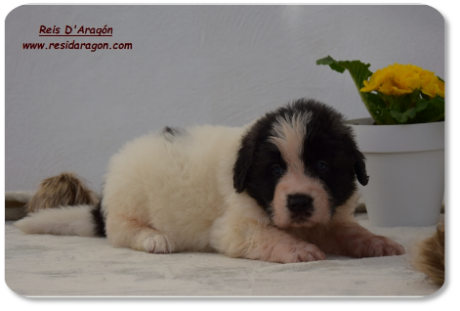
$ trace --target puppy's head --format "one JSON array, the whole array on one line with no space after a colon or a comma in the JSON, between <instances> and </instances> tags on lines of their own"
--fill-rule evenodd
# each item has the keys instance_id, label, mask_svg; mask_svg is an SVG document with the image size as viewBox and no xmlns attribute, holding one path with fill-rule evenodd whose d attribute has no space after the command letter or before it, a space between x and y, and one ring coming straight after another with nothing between
<instances>
[{"instance_id":1,"label":"puppy's head","mask_svg":"<svg viewBox=\"0 0 460 311\"><path fill-rule=\"evenodd\" d=\"M238 193L246 190L269 215L274 225L284 228L291 227L308 227L329 221L338 207L346 203L356 190L356 178L363 186L368 183L363 154L358 150L350 128L345 125L343 116L330 107L314 101L301 99L278 110L267 114L252 125L243 137L234 167L234 187Z\"/></svg>"}]
</instances>

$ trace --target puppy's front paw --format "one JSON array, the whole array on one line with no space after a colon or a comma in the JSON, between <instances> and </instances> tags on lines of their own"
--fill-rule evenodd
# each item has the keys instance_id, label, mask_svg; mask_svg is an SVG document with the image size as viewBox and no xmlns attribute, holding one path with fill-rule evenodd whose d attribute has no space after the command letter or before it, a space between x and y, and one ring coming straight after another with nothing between
<instances>
[{"instance_id":1,"label":"puppy's front paw","mask_svg":"<svg viewBox=\"0 0 460 311\"><path fill-rule=\"evenodd\" d=\"M159 254L166 253L173 253L175 250L175 244L172 240L172 239L165 235L161 234L151 234L145 238L142 244L145 251L151 253L155 253Z\"/></svg>"},{"instance_id":2,"label":"puppy's front paw","mask_svg":"<svg viewBox=\"0 0 460 311\"><path fill-rule=\"evenodd\" d=\"M274 246L269 262L270 261L285 263L306 262L322 260L325 260L326 258L325 254L316 246L312 244L304 242L290 242L288 243L280 243Z\"/></svg>"},{"instance_id":3,"label":"puppy's front paw","mask_svg":"<svg viewBox=\"0 0 460 311\"><path fill-rule=\"evenodd\" d=\"M362 245L357 249L357 257L376 257L387 256L400 255L405 254L405 250L403 246L396 242L388 238L381 236L373 236L364 240Z\"/></svg>"}]
</instances>

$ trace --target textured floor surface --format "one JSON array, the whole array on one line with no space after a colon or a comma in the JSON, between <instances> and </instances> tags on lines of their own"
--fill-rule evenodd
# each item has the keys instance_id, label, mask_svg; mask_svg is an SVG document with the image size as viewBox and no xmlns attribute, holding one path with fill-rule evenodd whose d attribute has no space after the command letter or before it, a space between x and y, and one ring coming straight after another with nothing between
<instances>
[{"instance_id":1,"label":"textured floor surface","mask_svg":"<svg viewBox=\"0 0 460 311\"><path fill-rule=\"evenodd\" d=\"M401 256L357 259L337 256L328 256L328 260L319 262L288 264L278 264L242 259L235 259L216 254L188 253L157 255L140 252L129 249L113 248L103 238L90 238L43 235L24 235L10 222L6 222L5 276L7 285L18 294L28 296L426 296L436 292L439 288L423 274L415 270L410 263L417 243L434 233L436 226L416 228L405 227L391 228L375 228L370 225L366 214L360 214L358 218L361 224L375 233L386 235L404 245L407 253Z\"/></svg>"}]
</instances>

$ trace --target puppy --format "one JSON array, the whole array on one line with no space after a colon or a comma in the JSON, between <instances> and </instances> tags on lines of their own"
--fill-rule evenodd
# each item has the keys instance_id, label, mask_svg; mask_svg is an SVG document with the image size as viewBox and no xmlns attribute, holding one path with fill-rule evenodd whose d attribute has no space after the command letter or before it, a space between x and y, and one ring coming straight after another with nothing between
<instances>
[{"instance_id":1,"label":"puppy","mask_svg":"<svg viewBox=\"0 0 460 311\"><path fill-rule=\"evenodd\" d=\"M420 271L424 273L434 281L437 285L441 286L444 284L445 276L445 223L442 222L438 224L435 234L422 242L418 249L418 253L413 262L414 266Z\"/></svg>"},{"instance_id":2,"label":"puppy","mask_svg":"<svg viewBox=\"0 0 460 311\"><path fill-rule=\"evenodd\" d=\"M130 142L111 158L106 176L102 200L96 207L88 205L42 210L16 222L16 226L26 233L44 233L89 236L106 236L111 245L153 253L194 252L218 252L228 256L283 263L304 262L326 259L325 253L359 257L399 255L404 253L404 248L390 239L375 235L359 225L352 216L357 198L356 178L363 186L368 182L363 154L358 150L350 128L344 124L343 116L330 107L312 100L300 99L262 117L248 126L237 128L213 126L199 126L184 130L167 127L161 132L140 137Z\"/></svg>"},{"instance_id":3,"label":"puppy","mask_svg":"<svg viewBox=\"0 0 460 311\"><path fill-rule=\"evenodd\" d=\"M85 183L78 178L74 173L64 172L59 175L48 178L42 181L38 190L26 205L26 212L29 213L36 212L42 209L59 207L60 206L67 206L85 204L93 205L97 204L98 200L97 194L89 189Z\"/></svg>"}]
</instances>

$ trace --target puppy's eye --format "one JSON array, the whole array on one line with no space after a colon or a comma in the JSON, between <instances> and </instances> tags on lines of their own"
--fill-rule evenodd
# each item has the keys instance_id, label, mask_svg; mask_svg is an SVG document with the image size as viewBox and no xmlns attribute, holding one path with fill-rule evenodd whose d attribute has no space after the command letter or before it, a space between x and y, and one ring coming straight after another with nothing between
<instances>
[{"instance_id":1,"label":"puppy's eye","mask_svg":"<svg viewBox=\"0 0 460 311\"><path fill-rule=\"evenodd\" d=\"M316 169L318 172L322 172L326 171L328 167L327 163L323 161L318 161L316 165Z\"/></svg>"},{"instance_id":2,"label":"puppy's eye","mask_svg":"<svg viewBox=\"0 0 460 311\"><path fill-rule=\"evenodd\" d=\"M272 173L277 176L282 175L284 172L283 168L279 165L274 165L272 168Z\"/></svg>"}]
</instances>

